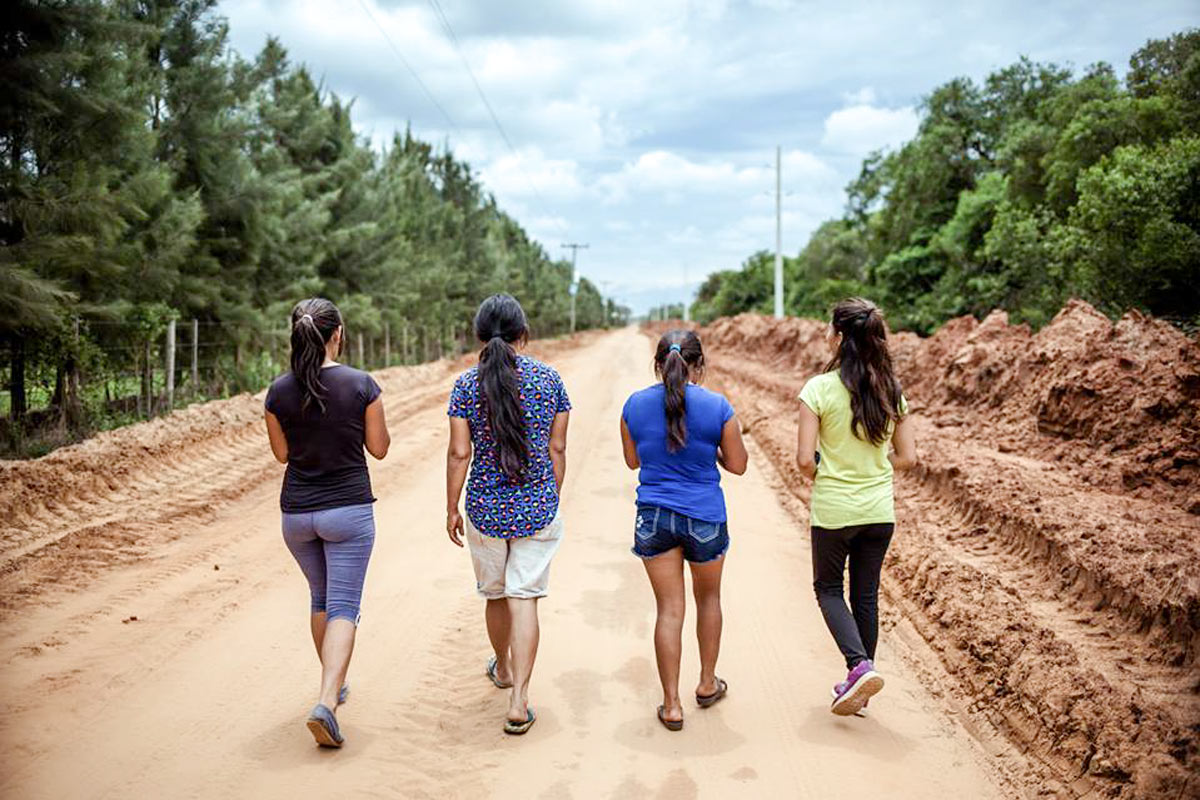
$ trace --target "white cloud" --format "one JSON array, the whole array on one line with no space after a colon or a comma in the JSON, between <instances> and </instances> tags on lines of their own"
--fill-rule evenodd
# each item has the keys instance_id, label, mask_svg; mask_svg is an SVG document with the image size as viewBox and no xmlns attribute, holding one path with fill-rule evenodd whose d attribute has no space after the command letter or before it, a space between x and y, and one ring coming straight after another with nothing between
<instances>
[{"instance_id":1,"label":"white cloud","mask_svg":"<svg viewBox=\"0 0 1200 800\"><path fill-rule=\"evenodd\" d=\"M774 146L784 143L783 249L795 254L819 222L842 213L845 184L857 174L860 158L874 148L896 146L917 129L916 99L958 74L980 78L1024 53L1034 59L1085 64L1103 59L1120 67L1142 43L1194 24L1194 0L1161 0L1153 5L1099 0L1082 16L1077 9L1017 0L1001 8L975 0L949 6L936 2L816 4L797 0L507 0L460 0L441 2L469 64L516 150L515 156L496 131L457 50L425 0L362 0L454 124L447 123L356 0L224 0L218 10L229 17L232 45L251 58L272 34L330 90L354 102L355 127L379 148L410 124L420 138L449 146L475 170L489 192L554 256L568 238L592 244L578 255L581 272L594 281L610 281L618 298L660 302L682 285L684 264L693 285L708 271L737 267L752 251L774 246Z\"/></svg>"},{"instance_id":2,"label":"white cloud","mask_svg":"<svg viewBox=\"0 0 1200 800\"><path fill-rule=\"evenodd\" d=\"M863 156L874 150L895 147L911 138L916 132L919 122L918 114L912 106L893 109L882 108L867 104L857 104L833 112L825 119L822 143L825 147L850 155Z\"/></svg>"}]
</instances>

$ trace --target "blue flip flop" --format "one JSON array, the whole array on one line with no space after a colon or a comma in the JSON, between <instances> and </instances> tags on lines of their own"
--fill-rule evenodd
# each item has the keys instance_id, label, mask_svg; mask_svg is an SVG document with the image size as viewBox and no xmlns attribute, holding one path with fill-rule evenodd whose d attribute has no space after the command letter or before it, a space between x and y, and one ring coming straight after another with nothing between
<instances>
[{"instance_id":1,"label":"blue flip flop","mask_svg":"<svg viewBox=\"0 0 1200 800\"><path fill-rule=\"evenodd\" d=\"M488 662L486 670L487 674L495 686L500 689L508 689L513 687L511 682L504 682L499 679L497 673L498 662L496 657L492 656Z\"/></svg>"},{"instance_id":2,"label":"blue flip flop","mask_svg":"<svg viewBox=\"0 0 1200 800\"><path fill-rule=\"evenodd\" d=\"M347 702L350 692L350 687L348 682L341 687L338 697L337 702L339 706Z\"/></svg>"},{"instance_id":3,"label":"blue flip flop","mask_svg":"<svg viewBox=\"0 0 1200 800\"><path fill-rule=\"evenodd\" d=\"M323 747L340 748L344 741L334 714L326 705L318 704L312 710L306 722L307 726L318 745Z\"/></svg>"},{"instance_id":4,"label":"blue flip flop","mask_svg":"<svg viewBox=\"0 0 1200 800\"><path fill-rule=\"evenodd\" d=\"M536 720L536 716L532 709L527 709L527 719L523 722L515 722L511 720L506 720L504 727L504 733L512 735L523 735L530 729Z\"/></svg>"}]
</instances>

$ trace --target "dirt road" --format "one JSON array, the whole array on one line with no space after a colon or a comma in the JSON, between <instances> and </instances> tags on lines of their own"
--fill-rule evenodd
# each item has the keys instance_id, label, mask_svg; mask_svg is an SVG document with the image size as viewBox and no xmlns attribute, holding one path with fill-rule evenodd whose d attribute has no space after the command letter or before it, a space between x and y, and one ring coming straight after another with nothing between
<instances>
[{"instance_id":1,"label":"dirt road","mask_svg":"<svg viewBox=\"0 0 1200 800\"><path fill-rule=\"evenodd\" d=\"M487 645L467 554L451 546L442 531L446 369L386 393L394 444L386 462L372 464L378 526L348 704L339 715L349 745L339 752L317 750L302 723L316 691L317 669L307 632L307 589L278 535L277 472L268 470L265 438L257 451L249 428L228 451L204 449L202 470L176 464L182 479L155 483L132 477L120 490L147 520L156 504L179 504L183 486L241 475L237 498L213 510L198 508L172 518L170 535L140 542L137 556L58 585L46 577L25 599L15 581L27 552L8 557L0 657L3 668L1 796L16 798L111 797L417 797L643 798L743 797L1012 797L1012 789L996 783L1005 754L984 752L920 682L902 636L884 632L879 661L890 682L866 720L836 718L827 711L829 685L839 676L839 659L811 596L808 546L794 514L781 505L778 480L752 442L750 471L742 478L725 478L733 540L725 582L726 629L719 671L731 684L728 700L705 712L685 703L686 729L678 735L662 730L652 715L659 699L651 640L653 600L640 563L629 552L635 477L621 462L615 426L624 397L651 380L646 339L628 329L599 337L554 357L574 402L563 509L568 530L542 610L542 643L531 692L540 720L525 738L507 738L501 731L505 698L483 676ZM696 674L695 639L686 632L684 676ZM89 502L74 502L74 513L86 518Z\"/></svg>"}]
</instances>

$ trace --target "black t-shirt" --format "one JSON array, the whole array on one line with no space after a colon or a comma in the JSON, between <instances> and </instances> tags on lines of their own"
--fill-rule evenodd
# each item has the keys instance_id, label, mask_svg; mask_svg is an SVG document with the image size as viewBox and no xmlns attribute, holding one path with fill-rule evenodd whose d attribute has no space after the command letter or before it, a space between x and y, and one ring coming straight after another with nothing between
<instances>
[{"instance_id":1,"label":"black t-shirt","mask_svg":"<svg viewBox=\"0 0 1200 800\"><path fill-rule=\"evenodd\" d=\"M369 374L342 364L322 368L321 381L326 390L324 414L315 400L302 412L303 392L301 384L289 373L277 378L268 389L265 406L280 422L288 443L288 463L283 482L280 501L282 511L290 513L313 511L374 502L364 450L365 410L383 391Z\"/></svg>"}]
</instances>

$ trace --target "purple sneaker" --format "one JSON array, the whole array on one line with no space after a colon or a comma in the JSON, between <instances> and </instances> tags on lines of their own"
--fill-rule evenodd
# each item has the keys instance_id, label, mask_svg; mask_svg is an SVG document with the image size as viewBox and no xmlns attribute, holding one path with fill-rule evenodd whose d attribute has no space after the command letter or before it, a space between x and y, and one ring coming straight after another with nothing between
<instances>
[{"instance_id":1,"label":"purple sneaker","mask_svg":"<svg viewBox=\"0 0 1200 800\"><path fill-rule=\"evenodd\" d=\"M866 718L868 715L867 710L868 712L869 699L863 703L863 707L853 715L860 718ZM838 698L840 691L844 691L845 682L841 682L831 689L831 695L835 700Z\"/></svg>"},{"instance_id":2,"label":"purple sneaker","mask_svg":"<svg viewBox=\"0 0 1200 800\"><path fill-rule=\"evenodd\" d=\"M871 660L865 660L856 665L848 674L846 680L834 686L834 698L831 708L832 713L842 716L850 716L856 714L865 707L871 696L876 694L884 687L884 679L875 671Z\"/></svg>"}]
</instances>

